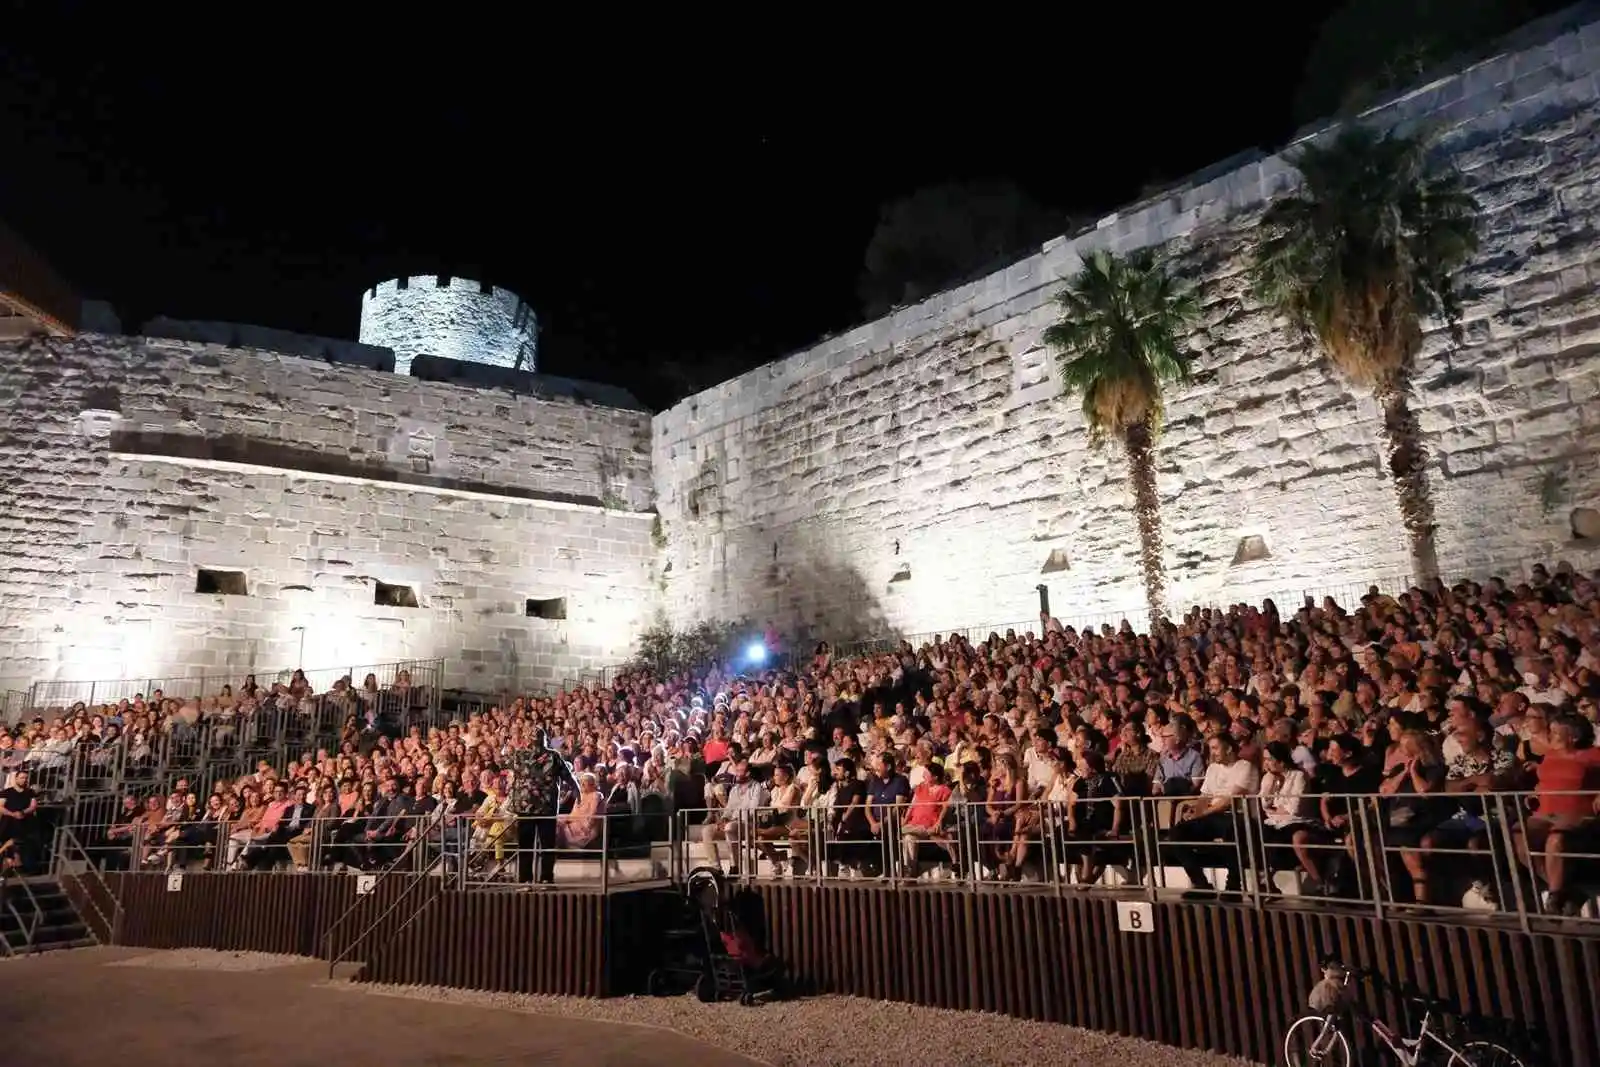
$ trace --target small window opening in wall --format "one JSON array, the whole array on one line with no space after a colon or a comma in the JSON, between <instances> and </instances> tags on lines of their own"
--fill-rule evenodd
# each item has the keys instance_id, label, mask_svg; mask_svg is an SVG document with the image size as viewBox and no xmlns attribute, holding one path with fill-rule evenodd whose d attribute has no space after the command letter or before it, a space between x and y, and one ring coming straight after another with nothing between
<instances>
[{"instance_id":1,"label":"small window opening in wall","mask_svg":"<svg viewBox=\"0 0 1600 1067\"><path fill-rule=\"evenodd\" d=\"M374 604L381 606L404 608L419 608L419 602L414 588L406 585L395 585L376 580L374 591Z\"/></svg>"},{"instance_id":2,"label":"small window opening in wall","mask_svg":"<svg viewBox=\"0 0 1600 1067\"><path fill-rule=\"evenodd\" d=\"M563 620L567 618L567 607L566 598L531 598L526 600L525 607L525 615L530 618L534 618L550 620Z\"/></svg>"},{"instance_id":3,"label":"small window opening in wall","mask_svg":"<svg viewBox=\"0 0 1600 1067\"><path fill-rule=\"evenodd\" d=\"M1231 565L1236 566L1271 558L1270 551L1264 537L1257 535L1247 535L1239 540Z\"/></svg>"},{"instance_id":4,"label":"small window opening in wall","mask_svg":"<svg viewBox=\"0 0 1600 1067\"><path fill-rule=\"evenodd\" d=\"M197 576L195 593L234 596L248 596L246 574L241 571L204 569L199 569Z\"/></svg>"},{"instance_id":5,"label":"small window opening in wall","mask_svg":"<svg viewBox=\"0 0 1600 1067\"><path fill-rule=\"evenodd\" d=\"M1070 567L1069 559L1065 549L1058 548L1051 551L1040 573L1046 574L1067 571Z\"/></svg>"},{"instance_id":6,"label":"small window opening in wall","mask_svg":"<svg viewBox=\"0 0 1600 1067\"><path fill-rule=\"evenodd\" d=\"M909 565L901 565L890 579L890 584L907 582L911 580L911 570Z\"/></svg>"}]
</instances>

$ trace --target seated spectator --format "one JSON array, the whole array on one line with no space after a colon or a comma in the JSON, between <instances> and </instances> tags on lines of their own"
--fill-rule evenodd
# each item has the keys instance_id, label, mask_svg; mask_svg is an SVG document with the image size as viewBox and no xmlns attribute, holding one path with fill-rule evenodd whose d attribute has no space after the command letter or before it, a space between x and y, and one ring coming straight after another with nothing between
<instances>
[{"instance_id":1,"label":"seated spectator","mask_svg":"<svg viewBox=\"0 0 1600 1067\"><path fill-rule=\"evenodd\" d=\"M1254 766L1239 758L1237 742L1228 733L1216 733L1208 740L1210 759L1197 798L1182 805L1168 834L1169 841L1187 846L1174 850L1193 888L1192 895L1204 898L1214 888L1204 870L1209 866L1224 867L1227 872L1226 892L1239 892L1240 870L1235 846L1235 824L1234 801L1259 792L1259 774Z\"/></svg>"},{"instance_id":2,"label":"seated spectator","mask_svg":"<svg viewBox=\"0 0 1600 1067\"><path fill-rule=\"evenodd\" d=\"M558 817L557 825L557 839L559 847L578 850L588 849L598 844L601 834L603 812L601 808L596 774L584 770L578 774L579 792L569 812Z\"/></svg>"},{"instance_id":3,"label":"seated spectator","mask_svg":"<svg viewBox=\"0 0 1600 1067\"><path fill-rule=\"evenodd\" d=\"M1518 856L1545 883L1546 909L1563 914L1578 914L1583 897L1568 890L1568 853L1600 853L1600 826L1595 817L1600 814L1600 748L1593 745L1593 733L1586 722L1577 716L1563 715L1549 726L1546 748L1538 764L1535 794L1538 807L1517 829Z\"/></svg>"}]
</instances>

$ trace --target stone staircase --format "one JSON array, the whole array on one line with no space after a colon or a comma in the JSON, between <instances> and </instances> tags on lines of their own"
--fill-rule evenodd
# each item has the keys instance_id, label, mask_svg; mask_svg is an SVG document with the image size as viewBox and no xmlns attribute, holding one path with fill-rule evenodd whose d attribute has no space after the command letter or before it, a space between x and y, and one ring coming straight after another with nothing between
<instances>
[{"instance_id":1,"label":"stone staircase","mask_svg":"<svg viewBox=\"0 0 1600 1067\"><path fill-rule=\"evenodd\" d=\"M57 880L52 877L6 877L0 884L0 955L13 956L96 945L97 940Z\"/></svg>"}]
</instances>

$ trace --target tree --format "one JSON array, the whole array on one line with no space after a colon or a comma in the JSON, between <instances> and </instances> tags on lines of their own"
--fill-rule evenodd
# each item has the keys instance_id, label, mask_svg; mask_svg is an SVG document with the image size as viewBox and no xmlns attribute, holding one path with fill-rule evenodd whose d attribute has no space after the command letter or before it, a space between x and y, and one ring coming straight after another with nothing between
<instances>
[{"instance_id":1,"label":"tree","mask_svg":"<svg viewBox=\"0 0 1600 1067\"><path fill-rule=\"evenodd\" d=\"M1453 275L1475 252L1477 204L1453 168L1431 168L1422 140L1351 126L1326 144L1307 146L1294 161L1303 181L1298 193L1272 203L1260 221L1250 281L1258 298L1287 317L1350 383L1370 390L1382 409L1389 468L1408 535L1416 579L1424 583L1437 575L1434 514L1427 474L1427 453L1410 399L1416 357L1421 348L1424 317L1440 318L1460 343L1460 302Z\"/></svg>"},{"instance_id":2,"label":"tree","mask_svg":"<svg viewBox=\"0 0 1600 1067\"><path fill-rule=\"evenodd\" d=\"M1439 67L1475 51L1535 17L1563 8L1570 0L1411 0L1405 4L1386 0L1349 0L1323 23L1306 62L1304 76L1295 98L1295 119L1302 124L1357 113L1377 103L1386 96L1415 84Z\"/></svg>"},{"instance_id":3,"label":"tree","mask_svg":"<svg viewBox=\"0 0 1600 1067\"><path fill-rule=\"evenodd\" d=\"M1063 213L1044 208L1019 188L1006 182L952 183L922 189L885 205L865 253L858 291L864 315L877 318L897 306L916 302L1065 231L1071 223Z\"/></svg>"},{"instance_id":4,"label":"tree","mask_svg":"<svg viewBox=\"0 0 1600 1067\"><path fill-rule=\"evenodd\" d=\"M1165 576L1154 448L1163 413L1162 385L1187 380L1189 357L1181 342L1199 318L1199 301L1193 290L1180 287L1148 249L1122 258L1105 251L1094 252L1056 298L1062 317L1044 332L1044 342L1055 350L1065 393L1080 395L1094 446L1113 436L1121 439L1128 461L1140 540L1143 575L1152 627L1165 616Z\"/></svg>"}]
</instances>

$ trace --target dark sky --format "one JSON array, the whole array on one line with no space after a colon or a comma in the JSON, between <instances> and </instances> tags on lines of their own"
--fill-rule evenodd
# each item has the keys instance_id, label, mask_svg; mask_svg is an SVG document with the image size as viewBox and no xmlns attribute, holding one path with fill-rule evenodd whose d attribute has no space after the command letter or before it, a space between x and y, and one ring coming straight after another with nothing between
<instances>
[{"instance_id":1,"label":"dark sky","mask_svg":"<svg viewBox=\"0 0 1600 1067\"><path fill-rule=\"evenodd\" d=\"M1047 205L1089 214L1113 210L1154 178L1176 178L1250 146L1277 147L1293 130L1290 101L1317 24L1333 5L1300 0L1262 22L1258 4L1135 5L1055 24L954 25L881 32L865 27L631 26L622 43L604 25L567 32L540 6L518 16L462 5L460 33L439 30L449 6L349 8L392 13L393 25L357 37L340 4L315 7L301 26L280 7L197 8L195 19L151 25L145 5L27 4L5 18L0 49L0 213L86 295L111 300L131 328L159 313L355 337L362 288L400 273L459 273L519 290L543 317L542 370L630 385L649 402L669 400L652 376L662 361L756 366L856 321L855 279L882 200L946 180L1011 178Z\"/></svg>"}]
</instances>

